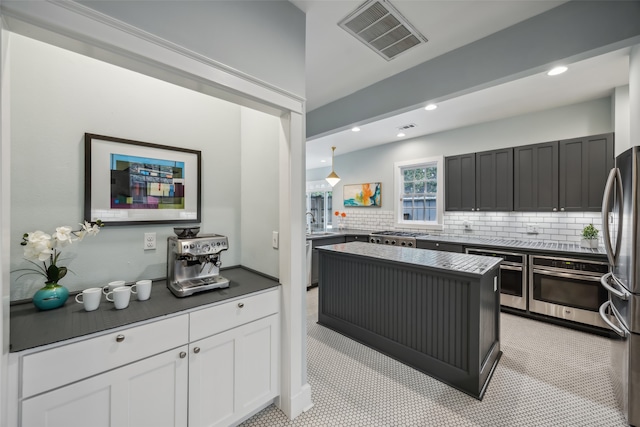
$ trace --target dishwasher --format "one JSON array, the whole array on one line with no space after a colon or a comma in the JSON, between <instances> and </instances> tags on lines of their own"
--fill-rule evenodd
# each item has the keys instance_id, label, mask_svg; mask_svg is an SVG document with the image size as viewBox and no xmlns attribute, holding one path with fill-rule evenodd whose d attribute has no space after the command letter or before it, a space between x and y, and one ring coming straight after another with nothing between
<instances>
[{"instance_id":1,"label":"dishwasher","mask_svg":"<svg viewBox=\"0 0 640 427\"><path fill-rule=\"evenodd\" d=\"M503 260L500 265L500 281L501 285L500 304L506 306L524 311L527 310L527 257L525 254L501 251L496 251L488 249L468 248L466 250L467 254L495 257L499 257Z\"/></svg>"}]
</instances>

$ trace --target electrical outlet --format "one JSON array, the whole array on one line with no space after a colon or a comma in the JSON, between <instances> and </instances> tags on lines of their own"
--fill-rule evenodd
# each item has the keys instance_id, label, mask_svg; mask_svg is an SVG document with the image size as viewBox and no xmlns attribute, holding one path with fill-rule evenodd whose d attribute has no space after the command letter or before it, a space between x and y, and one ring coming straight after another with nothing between
<instances>
[{"instance_id":1,"label":"electrical outlet","mask_svg":"<svg viewBox=\"0 0 640 427\"><path fill-rule=\"evenodd\" d=\"M272 246L274 249L278 249L279 245L279 234L277 231L273 231L272 234Z\"/></svg>"},{"instance_id":2,"label":"electrical outlet","mask_svg":"<svg viewBox=\"0 0 640 427\"><path fill-rule=\"evenodd\" d=\"M465 230L471 230L472 228L472 223L469 221L464 221L463 224Z\"/></svg>"},{"instance_id":3,"label":"electrical outlet","mask_svg":"<svg viewBox=\"0 0 640 427\"><path fill-rule=\"evenodd\" d=\"M527 233L530 234L538 234L539 232L538 224L528 224L527 227Z\"/></svg>"},{"instance_id":4,"label":"electrical outlet","mask_svg":"<svg viewBox=\"0 0 640 427\"><path fill-rule=\"evenodd\" d=\"M155 231L150 233L144 233L144 247L143 245L144 250L152 250L156 249L156 235Z\"/></svg>"}]
</instances>

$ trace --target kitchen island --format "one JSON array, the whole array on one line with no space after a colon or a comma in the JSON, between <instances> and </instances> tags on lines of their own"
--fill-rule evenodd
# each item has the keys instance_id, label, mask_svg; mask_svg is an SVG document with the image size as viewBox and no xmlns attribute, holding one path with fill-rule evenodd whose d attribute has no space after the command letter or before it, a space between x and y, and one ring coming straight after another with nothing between
<instances>
[{"instance_id":1,"label":"kitchen island","mask_svg":"<svg viewBox=\"0 0 640 427\"><path fill-rule=\"evenodd\" d=\"M319 294L318 323L343 334L456 388L478 399L482 399L488 383L501 355L499 339L499 259L487 257L355 242L319 247Z\"/></svg>"}]
</instances>

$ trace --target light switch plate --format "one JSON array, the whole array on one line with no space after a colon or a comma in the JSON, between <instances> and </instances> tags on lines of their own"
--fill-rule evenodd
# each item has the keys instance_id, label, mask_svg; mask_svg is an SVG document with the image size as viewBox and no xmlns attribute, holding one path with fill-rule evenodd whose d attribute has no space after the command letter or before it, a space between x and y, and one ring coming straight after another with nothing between
<instances>
[{"instance_id":1,"label":"light switch plate","mask_svg":"<svg viewBox=\"0 0 640 427\"><path fill-rule=\"evenodd\" d=\"M144 233L144 247L143 245L144 250L152 250L156 249L156 234L155 232L151 232L149 233Z\"/></svg>"},{"instance_id":2,"label":"light switch plate","mask_svg":"<svg viewBox=\"0 0 640 427\"><path fill-rule=\"evenodd\" d=\"M279 234L277 231L273 231L272 234L272 246L274 249L278 249L279 245Z\"/></svg>"}]
</instances>

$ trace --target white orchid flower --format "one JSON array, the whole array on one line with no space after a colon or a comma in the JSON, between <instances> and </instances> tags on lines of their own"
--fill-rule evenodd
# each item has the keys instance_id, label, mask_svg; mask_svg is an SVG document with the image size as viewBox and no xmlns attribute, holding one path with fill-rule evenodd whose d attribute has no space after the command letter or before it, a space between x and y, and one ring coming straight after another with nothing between
<instances>
[{"instance_id":1,"label":"white orchid flower","mask_svg":"<svg viewBox=\"0 0 640 427\"><path fill-rule=\"evenodd\" d=\"M56 227L56 231L53 235L53 237L58 243L58 245L62 247L71 244L75 240L72 231L71 227L67 226Z\"/></svg>"},{"instance_id":2,"label":"white orchid flower","mask_svg":"<svg viewBox=\"0 0 640 427\"><path fill-rule=\"evenodd\" d=\"M100 227L96 224L92 225L87 221L85 221L84 224L79 224L83 227L81 231L83 235L85 234L90 236L94 236L98 234L100 230Z\"/></svg>"},{"instance_id":3,"label":"white orchid flower","mask_svg":"<svg viewBox=\"0 0 640 427\"><path fill-rule=\"evenodd\" d=\"M32 233L28 233L27 242L24 251L24 255L27 259L43 261L47 260L53 254L51 236L39 230Z\"/></svg>"}]
</instances>

